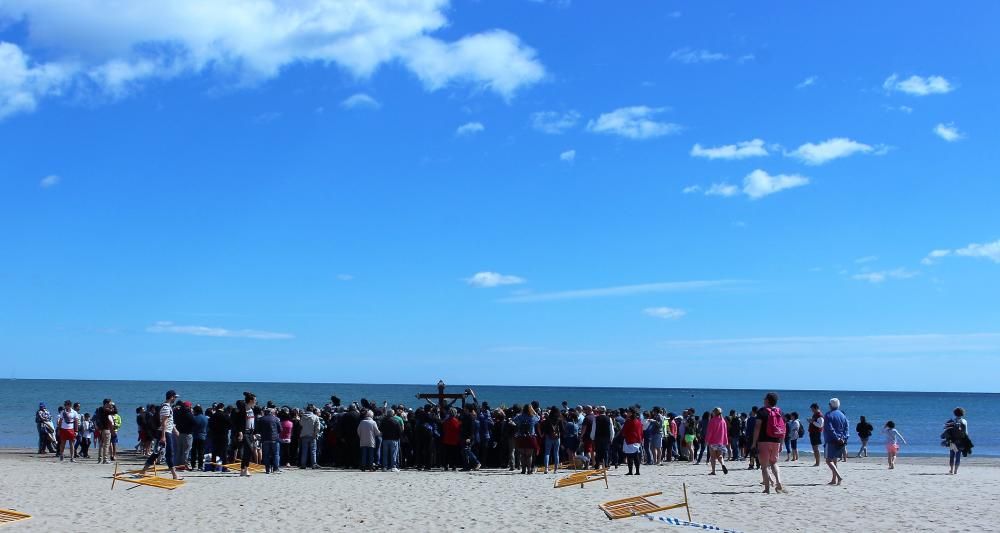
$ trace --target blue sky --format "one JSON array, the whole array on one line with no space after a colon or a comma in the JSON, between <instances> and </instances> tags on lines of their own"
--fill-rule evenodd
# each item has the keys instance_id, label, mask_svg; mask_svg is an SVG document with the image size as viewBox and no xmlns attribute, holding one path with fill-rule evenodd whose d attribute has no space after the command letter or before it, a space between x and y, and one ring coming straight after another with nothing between
<instances>
[{"instance_id":1,"label":"blue sky","mask_svg":"<svg viewBox=\"0 0 1000 533\"><path fill-rule=\"evenodd\" d=\"M980 2L949 10L933 3L752 6L740 3L636 2L623 7L589 2L478 1L303 2L290 9L267 2L153 2L114 7L97 0L66 6L54 0L8 1L0 7L0 360L15 377L375 382L625 386L995 391L1000 368L1000 234L996 91L1000 84L996 3Z\"/></svg>"}]
</instances>

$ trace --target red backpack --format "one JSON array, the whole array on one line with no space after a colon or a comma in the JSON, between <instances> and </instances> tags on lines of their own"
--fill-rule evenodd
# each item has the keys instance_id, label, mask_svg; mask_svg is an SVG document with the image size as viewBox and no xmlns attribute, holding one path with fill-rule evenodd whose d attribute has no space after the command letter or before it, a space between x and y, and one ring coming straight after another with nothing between
<instances>
[{"instance_id":1,"label":"red backpack","mask_svg":"<svg viewBox=\"0 0 1000 533\"><path fill-rule=\"evenodd\" d=\"M771 408L767 408L768 415L766 429L766 433L768 437L783 440L786 434L786 425L780 409L776 406Z\"/></svg>"}]
</instances>

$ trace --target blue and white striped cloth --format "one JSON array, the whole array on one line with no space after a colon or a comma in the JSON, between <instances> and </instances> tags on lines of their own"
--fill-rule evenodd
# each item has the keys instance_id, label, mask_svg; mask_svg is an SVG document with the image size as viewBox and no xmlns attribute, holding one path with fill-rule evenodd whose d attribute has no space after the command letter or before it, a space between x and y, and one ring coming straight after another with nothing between
<instances>
[{"instance_id":1,"label":"blue and white striped cloth","mask_svg":"<svg viewBox=\"0 0 1000 533\"><path fill-rule=\"evenodd\" d=\"M725 533L742 533L736 530L734 530L721 528L717 526L686 521L674 517L664 516L643 515L651 521L658 521L670 525L682 527L689 527L707 531L713 531Z\"/></svg>"}]
</instances>

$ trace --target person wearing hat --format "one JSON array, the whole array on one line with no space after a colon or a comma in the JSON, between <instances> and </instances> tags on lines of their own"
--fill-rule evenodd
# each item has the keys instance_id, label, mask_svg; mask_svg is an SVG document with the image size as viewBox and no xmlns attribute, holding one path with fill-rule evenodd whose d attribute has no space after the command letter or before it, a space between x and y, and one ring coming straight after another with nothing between
<instances>
[{"instance_id":1,"label":"person wearing hat","mask_svg":"<svg viewBox=\"0 0 1000 533\"><path fill-rule=\"evenodd\" d=\"M176 439L179 434L174 423L172 406L178 400L178 394L173 390L168 390L165 395L165 402L160 406L159 413L160 428L157 441L159 446L164 448L164 458L173 479L177 480L181 479L178 475L175 466L174 455L174 451L177 445ZM142 470L143 476L150 469L159 457L159 453L152 453L146 461Z\"/></svg>"}]
</instances>

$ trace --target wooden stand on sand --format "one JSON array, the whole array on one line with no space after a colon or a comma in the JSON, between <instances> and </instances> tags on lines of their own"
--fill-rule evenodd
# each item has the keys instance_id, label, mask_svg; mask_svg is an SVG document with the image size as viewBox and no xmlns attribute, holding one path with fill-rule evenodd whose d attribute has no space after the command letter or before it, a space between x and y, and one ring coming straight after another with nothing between
<instances>
[{"instance_id":1,"label":"wooden stand on sand","mask_svg":"<svg viewBox=\"0 0 1000 533\"><path fill-rule=\"evenodd\" d=\"M692 518L687 495L686 484L683 485L684 502L675 504L663 506L655 504L647 499L649 497L662 495L662 491L608 502L599 505L599 508L604 511L608 518L612 520L642 515L669 510L681 507L687 508L686 509L689 522Z\"/></svg>"},{"instance_id":2,"label":"wooden stand on sand","mask_svg":"<svg viewBox=\"0 0 1000 533\"><path fill-rule=\"evenodd\" d=\"M116 481L124 482L154 487L169 490L173 490L185 484L183 480L159 477L157 474L155 461L154 461L152 474L146 473L142 470L135 470L118 473L119 464L116 460L111 489L113 490Z\"/></svg>"}]
</instances>

